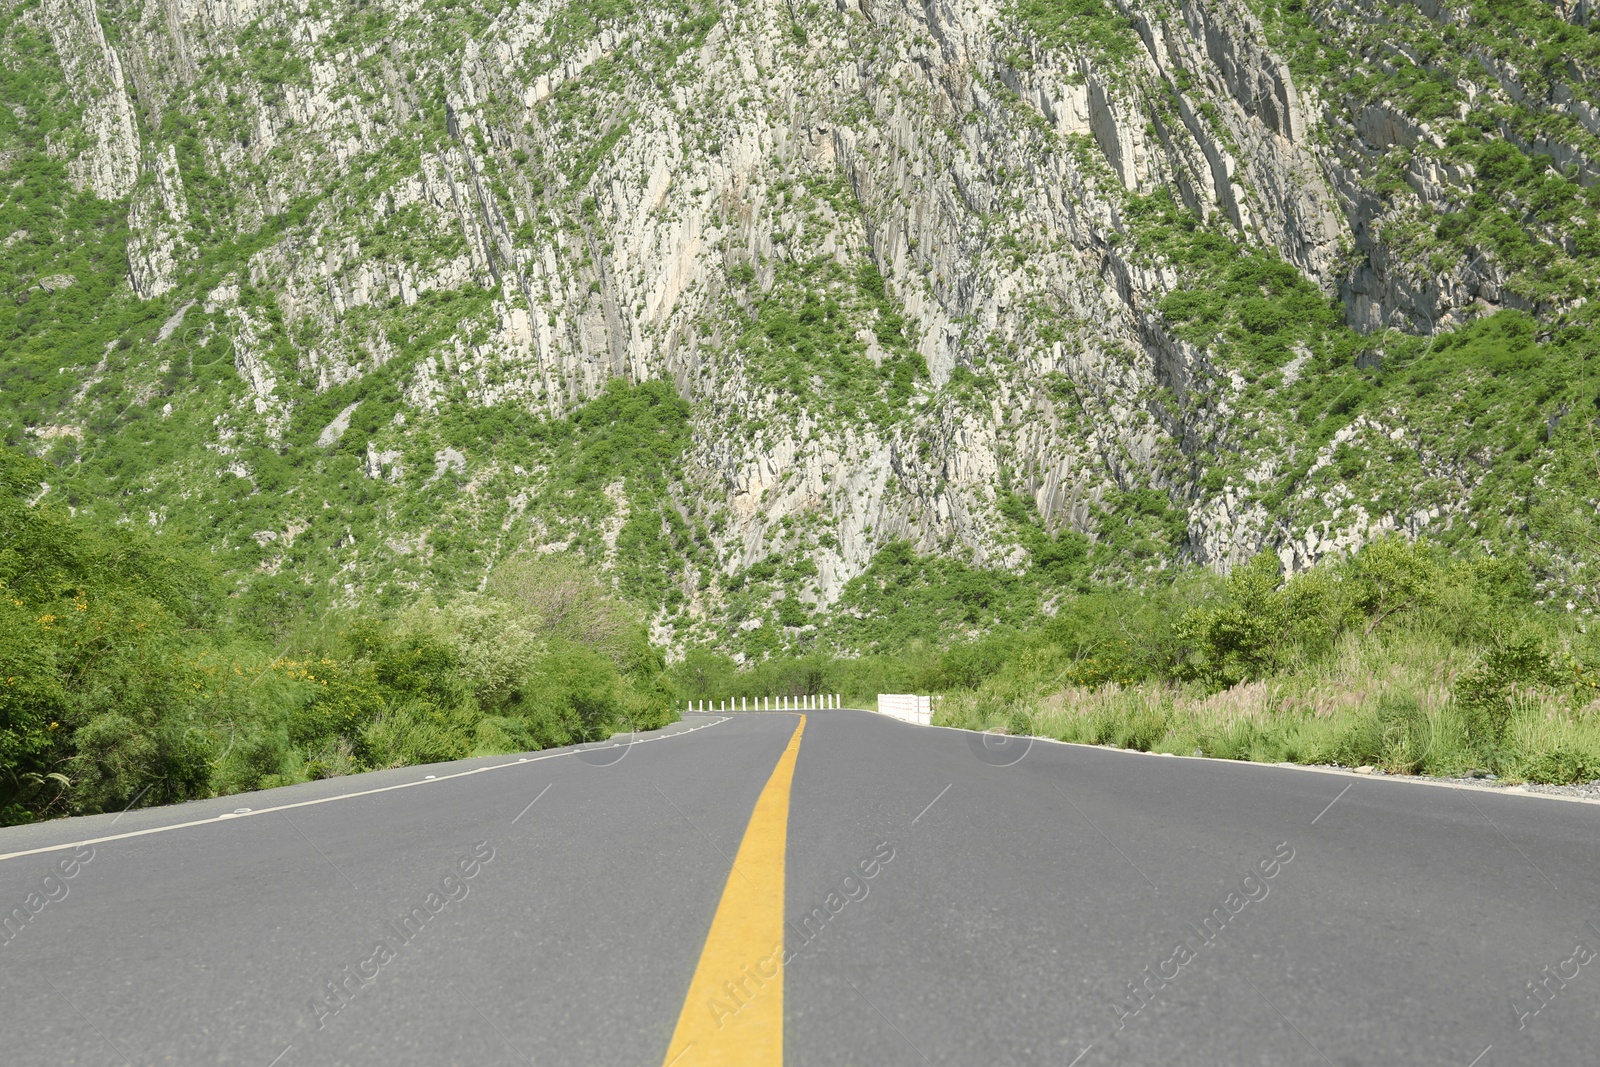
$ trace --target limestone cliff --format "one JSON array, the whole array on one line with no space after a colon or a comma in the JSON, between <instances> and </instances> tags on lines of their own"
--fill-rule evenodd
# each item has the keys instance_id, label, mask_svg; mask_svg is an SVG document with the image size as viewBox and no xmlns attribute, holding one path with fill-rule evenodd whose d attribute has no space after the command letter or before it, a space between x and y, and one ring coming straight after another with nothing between
<instances>
[{"instance_id":1,"label":"limestone cliff","mask_svg":"<svg viewBox=\"0 0 1600 1067\"><path fill-rule=\"evenodd\" d=\"M0 158L31 187L99 218L107 294L69 324L12 323L17 362L33 368L3 391L11 436L72 466L75 504L201 531L263 574L342 599L473 578L510 550L580 548L637 581L677 637L771 620L729 598L730 580L775 559L790 562L770 596L827 606L895 539L981 567L1027 568L1024 526L1083 534L1098 578L1127 581L1183 561L1225 567L1266 548L1296 568L1390 530L1492 540L1519 529L1505 463L1537 466L1523 442L1554 443L1583 375L1580 367L1531 403L1503 396L1461 421L1478 365L1446 366L1444 393L1411 389L1449 336L1503 308L1525 310L1540 344L1584 316L1600 250L1594 210L1600 107L1589 35L1536 4L1509 39L1480 6L1268 0L752 3L348 0L6 0L0 61L32 94L14 103ZM666 382L689 406L685 445L656 485L618 469L600 494L568 485L538 429L581 409L616 379ZM37 250L13 268L11 292L35 291L80 231L19 213L10 237Z\"/></svg>"}]
</instances>

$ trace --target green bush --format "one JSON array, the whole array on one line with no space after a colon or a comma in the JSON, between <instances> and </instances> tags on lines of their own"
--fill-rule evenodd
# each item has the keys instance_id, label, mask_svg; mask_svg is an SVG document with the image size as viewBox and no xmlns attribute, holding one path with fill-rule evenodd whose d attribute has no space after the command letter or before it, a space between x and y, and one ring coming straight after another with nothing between
<instances>
[{"instance_id":1,"label":"green bush","mask_svg":"<svg viewBox=\"0 0 1600 1067\"><path fill-rule=\"evenodd\" d=\"M1600 779L1600 751L1593 747L1582 748L1562 746L1552 751L1534 754L1518 762L1517 769L1518 775L1530 782L1553 784L1566 784Z\"/></svg>"},{"instance_id":2,"label":"green bush","mask_svg":"<svg viewBox=\"0 0 1600 1067\"><path fill-rule=\"evenodd\" d=\"M1492 753L1504 742L1509 723L1520 702L1519 686L1558 685L1564 680L1539 637L1530 635L1519 635L1498 643L1487 651L1479 664L1459 679L1454 690L1455 701L1464 716L1469 741L1482 752Z\"/></svg>"},{"instance_id":3,"label":"green bush","mask_svg":"<svg viewBox=\"0 0 1600 1067\"><path fill-rule=\"evenodd\" d=\"M1437 727L1413 695L1401 693L1385 693L1380 696L1373 718L1375 730L1372 763L1392 773L1413 774L1423 769L1437 739Z\"/></svg>"},{"instance_id":4,"label":"green bush","mask_svg":"<svg viewBox=\"0 0 1600 1067\"><path fill-rule=\"evenodd\" d=\"M295 625L286 643L273 650L256 637L248 602L231 602L185 550L124 528L109 532L48 507L32 506L45 467L15 452L0 449L0 723L0 821L11 823L248 790L363 770L605 738L618 729L652 729L673 720L678 697L635 609L605 594L596 579L572 560L514 561L497 574L493 594L418 604L394 616L324 617L318 624Z\"/></svg>"}]
</instances>

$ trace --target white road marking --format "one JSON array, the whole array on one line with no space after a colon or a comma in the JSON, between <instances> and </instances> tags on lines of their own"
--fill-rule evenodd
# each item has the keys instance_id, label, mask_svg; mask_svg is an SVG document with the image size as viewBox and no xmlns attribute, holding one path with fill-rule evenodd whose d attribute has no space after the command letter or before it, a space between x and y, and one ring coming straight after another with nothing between
<instances>
[{"instance_id":1,"label":"white road marking","mask_svg":"<svg viewBox=\"0 0 1600 1067\"><path fill-rule=\"evenodd\" d=\"M1527 791L1506 787L1466 784L1448 780L1436 780L1406 776L1357 775L1354 771L1333 767L1284 763L1264 763L1215 757L1176 755L1180 759L1227 764L1231 766L1343 776L1371 782L1380 782L1402 786L1411 785L1462 790L1527 799L1538 799L1600 806L1600 799L1595 798ZM1065 741L1056 738L1034 735L1031 740L1043 743L1110 753L1131 757L1158 758L1173 755ZM941 730L968 735L976 732L957 727L931 726L927 729ZM1010 735L1019 738L1025 735Z\"/></svg>"},{"instance_id":2,"label":"white road marking","mask_svg":"<svg viewBox=\"0 0 1600 1067\"><path fill-rule=\"evenodd\" d=\"M106 843L154 834L206 825L212 825L224 820L245 818L432 784L438 784L486 771L491 771L575 754L579 749L575 749L534 757L524 757L517 760L425 779L259 809L243 813L236 811L186 822L1 854L0 862L40 854ZM640 744L678 737L728 721L725 715L712 722L692 726L687 729L634 742Z\"/></svg>"}]
</instances>

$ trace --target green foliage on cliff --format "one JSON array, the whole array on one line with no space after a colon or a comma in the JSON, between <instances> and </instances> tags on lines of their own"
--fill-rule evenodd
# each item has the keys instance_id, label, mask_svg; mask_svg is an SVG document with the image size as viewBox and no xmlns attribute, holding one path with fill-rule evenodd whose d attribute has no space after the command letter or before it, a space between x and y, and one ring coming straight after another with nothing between
<instances>
[{"instance_id":1,"label":"green foliage on cliff","mask_svg":"<svg viewBox=\"0 0 1600 1067\"><path fill-rule=\"evenodd\" d=\"M748 295L755 302L747 324L734 343L735 350L749 360L755 381L783 397L786 403L829 413L849 422L868 422L883 428L907 417L916 387L928 377L925 361L912 345L911 328L886 294L883 277L871 262L861 264L854 273L829 258L798 265L785 263L777 266L771 287ZM879 350L874 359L867 341L858 336L865 331L873 338ZM753 286L754 271L733 277Z\"/></svg>"},{"instance_id":2,"label":"green foliage on cliff","mask_svg":"<svg viewBox=\"0 0 1600 1067\"><path fill-rule=\"evenodd\" d=\"M879 551L865 572L848 583L829 623L830 638L842 646L866 652L895 652L913 641L938 641L951 634L1018 625L1038 611L1037 589L1016 576L999 569L973 567L953 559L917 555L907 542L894 542Z\"/></svg>"},{"instance_id":3,"label":"green foliage on cliff","mask_svg":"<svg viewBox=\"0 0 1600 1067\"><path fill-rule=\"evenodd\" d=\"M1471 177L1446 178L1431 206L1392 212L1375 235L1397 259L1437 272L1481 266L1484 258L1504 271L1509 289L1527 301L1570 303L1588 293L1600 278L1600 223L1593 194L1582 187L1577 160L1595 160L1600 141L1562 101L1575 99L1592 108L1600 101L1588 72L1600 61L1600 39L1592 27L1569 24L1555 6L1532 0L1469 4L1447 20L1435 20L1415 5L1390 3L1356 10L1313 0L1265 0L1250 5L1263 22L1269 45L1286 58L1297 84L1346 103L1353 120L1370 110L1380 126L1395 114L1406 129L1359 168L1370 187L1392 207L1412 202L1411 173L1429 173L1431 163L1452 165Z\"/></svg>"},{"instance_id":4,"label":"green foliage on cliff","mask_svg":"<svg viewBox=\"0 0 1600 1067\"><path fill-rule=\"evenodd\" d=\"M1012 9L1013 16L1022 21L1044 46L1051 48L1068 48L1114 64L1126 62L1142 47L1131 21L1120 13L1109 0L1017 0Z\"/></svg>"},{"instance_id":5,"label":"green foliage on cliff","mask_svg":"<svg viewBox=\"0 0 1600 1067\"><path fill-rule=\"evenodd\" d=\"M1374 513L1419 512L1431 506L1443 510L1459 493L1459 470L1474 468L1473 525L1439 530L1433 536L1464 549L1473 544L1523 551L1530 517L1556 508L1565 518L1534 530L1593 522L1592 495L1557 488L1593 439L1600 370L1592 328L1594 313L1585 305L1541 321L1524 311L1504 310L1428 338L1390 332L1363 336L1343 323L1343 309L1272 252L1244 244L1224 225L1204 224L1164 192L1127 198L1128 254L1137 262L1167 262L1180 270L1180 285L1159 302L1159 311L1173 335L1204 351L1216 377L1213 387L1234 393L1239 412L1219 428L1218 438L1188 460L1208 467L1200 488L1211 491L1245 482L1255 451L1275 444L1295 453L1272 482L1249 487L1268 513L1297 526L1329 516L1328 500L1349 494ZM1576 540L1556 533L1536 547L1530 565L1556 587L1584 554ZM1104 511L1119 522L1137 514L1136 500L1122 498ZM1493 153L1523 180L1532 181L1514 149ZM1404 437L1375 430L1398 421L1406 426Z\"/></svg>"},{"instance_id":6,"label":"green foliage on cliff","mask_svg":"<svg viewBox=\"0 0 1600 1067\"><path fill-rule=\"evenodd\" d=\"M72 187L66 157L83 143L82 112L67 95L61 70L48 36L28 19L26 11L13 8L0 14L0 100L0 147L4 152L4 181L0 183L0 373L0 391L11 408L38 417L56 411L71 396L77 377L60 372L94 364L111 344L154 314L153 310L130 308L106 321L95 321L126 275L127 224L123 208Z\"/></svg>"}]
</instances>

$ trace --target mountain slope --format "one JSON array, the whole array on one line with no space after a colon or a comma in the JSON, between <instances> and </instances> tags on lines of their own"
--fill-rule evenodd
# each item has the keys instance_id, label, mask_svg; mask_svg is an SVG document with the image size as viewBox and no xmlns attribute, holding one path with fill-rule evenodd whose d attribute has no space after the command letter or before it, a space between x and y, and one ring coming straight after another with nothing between
<instances>
[{"instance_id":1,"label":"mountain slope","mask_svg":"<svg viewBox=\"0 0 1600 1067\"><path fill-rule=\"evenodd\" d=\"M205 539L267 619L319 604L469 584L517 548L581 550L656 610L663 638L719 638L753 654L809 633L812 606L863 603L874 558L903 541L956 567L1025 572L1045 607L1087 579L1135 581L1184 561L1226 567L1268 548L1294 569L1392 530L1532 557L1555 601L1594 599L1596 373L1588 333L1597 263L1594 36L1547 5L1050 3L1008 5L579 3L115 3L7 2L0 27L8 109L0 117L4 433L58 465L50 492L73 506Z\"/></svg>"}]
</instances>

